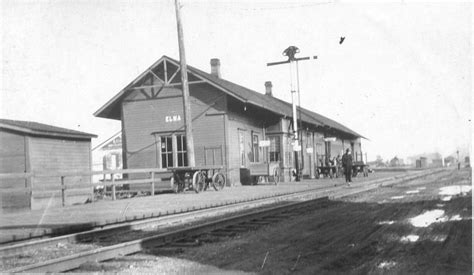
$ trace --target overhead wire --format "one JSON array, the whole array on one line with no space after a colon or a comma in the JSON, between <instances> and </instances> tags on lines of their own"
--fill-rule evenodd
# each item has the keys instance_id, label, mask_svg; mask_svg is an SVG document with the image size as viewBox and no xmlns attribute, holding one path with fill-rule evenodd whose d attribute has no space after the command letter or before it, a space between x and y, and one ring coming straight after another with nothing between
<instances>
[{"instance_id":1,"label":"overhead wire","mask_svg":"<svg viewBox=\"0 0 474 275\"><path fill-rule=\"evenodd\" d=\"M282 10L293 9L313 7L335 3L335 1L327 1L323 2L308 3L300 4L292 4L284 6L270 6L271 2L264 2L256 3L248 2L248 6L258 5L258 4L262 5L266 5L268 7L252 7L240 6L234 2L229 2L219 3L220 5L208 5L208 3L192 3L184 4L183 7L188 6L201 6L206 5L206 9L211 9L215 10L229 7L230 5L234 9L244 11L259 11L278 10Z\"/></svg>"}]
</instances>

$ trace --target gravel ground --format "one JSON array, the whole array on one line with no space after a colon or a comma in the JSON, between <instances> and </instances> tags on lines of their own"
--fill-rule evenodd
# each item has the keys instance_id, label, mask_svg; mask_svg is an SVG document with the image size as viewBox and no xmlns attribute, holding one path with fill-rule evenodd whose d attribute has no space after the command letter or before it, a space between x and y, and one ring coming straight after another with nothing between
<instances>
[{"instance_id":1,"label":"gravel ground","mask_svg":"<svg viewBox=\"0 0 474 275\"><path fill-rule=\"evenodd\" d=\"M472 237L471 232L472 213L470 184L471 180L471 170L453 171L451 175L440 174L413 181L399 186L385 187L331 202L328 207L321 209L243 234L222 241L189 248L165 250L159 249L104 263L89 263L79 271L92 272L152 273L235 274L249 273L270 274L322 274L331 273L372 274L389 273L404 274L408 273L439 274L471 274L472 258ZM447 194L446 190L459 190Z\"/></svg>"}]
</instances>

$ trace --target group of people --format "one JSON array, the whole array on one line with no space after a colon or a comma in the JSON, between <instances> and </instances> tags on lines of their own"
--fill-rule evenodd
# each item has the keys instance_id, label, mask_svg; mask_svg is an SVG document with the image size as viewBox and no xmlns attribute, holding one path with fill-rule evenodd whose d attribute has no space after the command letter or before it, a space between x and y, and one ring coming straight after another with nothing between
<instances>
[{"instance_id":1,"label":"group of people","mask_svg":"<svg viewBox=\"0 0 474 275\"><path fill-rule=\"evenodd\" d=\"M346 182L349 186L352 181L351 177L352 175L352 167L353 161L350 149L346 149L346 151L343 155L341 160L341 158L339 154L338 156L333 158L332 160L328 159L326 164L329 166L329 165L334 166L338 169L342 168L344 172Z\"/></svg>"}]
</instances>

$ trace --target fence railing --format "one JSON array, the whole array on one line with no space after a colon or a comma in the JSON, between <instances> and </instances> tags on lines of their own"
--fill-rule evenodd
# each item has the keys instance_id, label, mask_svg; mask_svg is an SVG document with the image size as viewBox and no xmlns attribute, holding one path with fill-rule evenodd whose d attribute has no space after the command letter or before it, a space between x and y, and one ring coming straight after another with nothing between
<instances>
[{"instance_id":1,"label":"fence railing","mask_svg":"<svg viewBox=\"0 0 474 275\"><path fill-rule=\"evenodd\" d=\"M87 188L91 188L91 193L93 196L93 191L95 187L104 187L105 191L110 185L111 189L112 200L116 200L117 189L117 185L123 185L146 184L150 184L150 190L152 197L155 192L155 183L160 182L171 177L172 172L166 169L158 168L150 168L148 169L126 169L114 170L92 171L47 173L18 173L0 174L0 193L23 192L29 192L31 196L34 191L43 192L52 191L52 192L61 190L62 205L65 206L66 202L66 190L74 190ZM71 178L82 178L87 177L92 178L93 175L106 175L110 175L110 180L106 180L98 182L82 183L66 184L66 179ZM21 187L8 187L2 186L2 180L7 180L10 179L29 180L30 184L26 184ZM114 175L118 174L126 175L137 174L148 174L148 177L137 179L116 180ZM51 178L57 180L57 185L49 183L47 186L35 186L35 181L41 178Z\"/></svg>"}]
</instances>

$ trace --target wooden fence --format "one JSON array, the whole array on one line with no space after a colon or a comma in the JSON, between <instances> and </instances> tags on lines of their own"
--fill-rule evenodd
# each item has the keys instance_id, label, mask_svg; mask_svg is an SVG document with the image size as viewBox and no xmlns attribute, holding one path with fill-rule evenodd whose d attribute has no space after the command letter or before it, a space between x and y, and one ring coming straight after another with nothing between
<instances>
[{"instance_id":1,"label":"wooden fence","mask_svg":"<svg viewBox=\"0 0 474 275\"><path fill-rule=\"evenodd\" d=\"M87 188L91 188L91 194L93 196L94 188L103 186L105 191L109 185L111 189L112 200L116 200L117 189L117 185L134 184L139 184L150 183L150 190L152 197L155 193L155 183L162 182L162 179L169 179L173 173L167 169L153 168L149 169L130 169L112 170L96 171L52 173L47 174L37 173L20 173L0 174L0 184L2 180L15 179L25 179L25 185L21 187L7 187L0 185L0 194L5 193L20 192L29 193L31 197L34 192L52 192L60 190L61 192L62 206L66 206L66 190L74 190ZM66 184L66 179L79 177L84 178L92 178L93 175L110 175L111 180L105 180L100 182L96 182L73 184ZM34 183L37 178L53 178L57 179L57 186L49 186L45 187L41 186L36 186ZM141 179L134 179L116 180L114 176L118 174L126 175L135 174L148 174L148 177ZM169 188L172 189L171 183Z\"/></svg>"}]
</instances>

